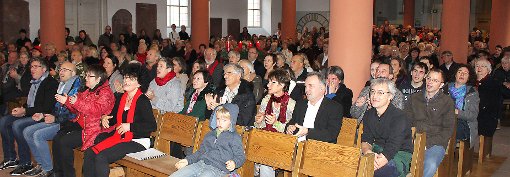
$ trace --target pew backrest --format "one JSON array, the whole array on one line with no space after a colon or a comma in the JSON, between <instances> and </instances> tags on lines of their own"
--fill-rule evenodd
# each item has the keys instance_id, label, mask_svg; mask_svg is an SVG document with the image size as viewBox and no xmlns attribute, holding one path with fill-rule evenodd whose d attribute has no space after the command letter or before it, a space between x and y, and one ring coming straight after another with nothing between
<instances>
[{"instance_id":1,"label":"pew backrest","mask_svg":"<svg viewBox=\"0 0 510 177\"><path fill-rule=\"evenodd\" d=\"M193 146L194 141L195 133L198 123L198 118L190 116L174 113L166 113L162 116L161 123L161 128L157 138L156 139L154 147L159 150L168 154L170 153L170 142L180 143L183 146Z\"/></svg>"},{"instance_id":2,"label":"pew backrest","mask_svg":"<svg viewBox=\"0 0 510 177\"><path fill-rule=\"evenodd\" d=\"M298 150L294 169L291 176L295 177L304 175L309 176L334 176L357 177L366 177L374 175L374 154L361 155L360 149L356 147L346 146L317 141L315 140L308 140L305 142L300 142L298 146Z\"/></svg>"}]
</instances>

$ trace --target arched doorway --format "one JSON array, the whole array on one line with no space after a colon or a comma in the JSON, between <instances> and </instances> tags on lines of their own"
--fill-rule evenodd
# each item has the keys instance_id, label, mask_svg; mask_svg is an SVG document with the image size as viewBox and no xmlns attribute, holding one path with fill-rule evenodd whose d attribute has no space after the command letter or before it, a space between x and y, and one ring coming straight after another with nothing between
<instances>
[{"instance_id":1,"label":"arched doorway","mask_svg":"<svg viewBox=\"0 0 510 177\"><path fill-rule=\"evenodd\" d=\"M124 9L120 9L113 15L112 20L112 32L114 36L118 37L119 34L123 33L127 33L127 28L130 26L132 26L132 15L128 10Z\"/></svg>"}]
</instances>

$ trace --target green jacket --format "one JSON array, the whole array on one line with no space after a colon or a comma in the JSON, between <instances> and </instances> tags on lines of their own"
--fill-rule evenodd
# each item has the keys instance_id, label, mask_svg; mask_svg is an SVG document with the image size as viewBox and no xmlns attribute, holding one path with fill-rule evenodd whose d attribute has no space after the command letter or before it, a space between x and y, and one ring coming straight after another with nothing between
<instances>
[{"instance_id":1,"label":"green jacket","mask_svg":"<svg viewBox=\"0 0 510 177\"><path fill-rule=\"evenodd\" d=\"M203 121L206 119L205 114L205 113L207 109L205 98L205 94L212 93L213 93L212 84L208 84L200 93L195 104L194 105L192 111L188 114L186 113L188 109L190 103L194 92L195 92L195 89L191 88L186 94L186 100L183 108L179 114L187 115L200 118L199 119L199 121Z\"/></svg>"},{"instance_id":2,"label":"green jacket","mask_svg":"<svg viewBox=\"0 0 510 177\"><path fill-rule=\"evenodd\" d=\"M399 177L405 177L410 171L410 165L412 158L412 154L408 152L402 151L398 151L395 155L393 159L387 159L391 161L391 160L394 161L396 167L399 174ZM383 148L376 144L373 144L373 152L377 153L381 153L383 150Z\"/></svg>"}]
</instances>

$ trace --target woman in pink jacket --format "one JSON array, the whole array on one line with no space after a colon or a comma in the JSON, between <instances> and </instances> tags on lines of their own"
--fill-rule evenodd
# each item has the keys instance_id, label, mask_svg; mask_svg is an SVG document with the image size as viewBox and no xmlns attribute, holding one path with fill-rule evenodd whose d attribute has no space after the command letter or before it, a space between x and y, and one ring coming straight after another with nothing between
<instances>
[{"instance_id":1,"label":"woman in pink jacket","mask_svg":"<svg viewBox=\"0 0 510 177\"><path fill-rule=\"evenodd\" d=\"M73 113L77 115L75 119L70 122L61 125L61 129L54 138L53 149L54 170L55 176L73 177L75 176L73 149L81 146L81 150L83 151L94 145L94 142L98 134L108 131L101 126L101 116L110 114L113 108L115 100L114 96L110 88L106 73L104 68L98 65L90 65L86 73L85 82L85 87L75 96L69 97L66 95L56 95L55 97L57 101L63 104Z\"/></svg>"}]
</instances>

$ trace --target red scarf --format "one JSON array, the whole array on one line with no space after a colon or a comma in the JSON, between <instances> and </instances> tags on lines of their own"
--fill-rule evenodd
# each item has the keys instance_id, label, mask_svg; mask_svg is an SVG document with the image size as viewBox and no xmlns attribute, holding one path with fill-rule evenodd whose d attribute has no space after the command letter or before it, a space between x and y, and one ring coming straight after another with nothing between
<instances>
[{"instance_id":1,"label":"red scarf","mask_svg":"<svg viewBox=\"0 0 510 177\"><path fill-rule=\"evenodd\" d=\"M165 85L165 84L176 76L176 73L173 71L172 71L168 73L162 78L158 77L155 78L155 81L158 86L162 86Z\"/></svg>"},{"instance_id":2,"label":"red scarf","mask_svg":"<svg viewBox=\"0 0 510 177\"><path fill-rule=\"evenodd\" d=\"M126 132L122 135L118 133L119 132L115 130L114 134L110 137L92 147L92 150L97 154L102 151L120 143L126 142L130 142L131 141L133 137L133 133L130 131ZM136 106L137 101L138 99L142 94L141 90L139 89L138 89L135 94L133 98L129 109L127 115L127 119L125 123L130 123L131 125L134 121L134 117ZM115 127L117 127L124 123L122 119L127 98L128 94L128 92L124 93L120 101L119 107L118 108L116 117L117 121Z\"/></svg>"},{"instance_id":3,"label":"red scarf","mask_svg":"<svg viewBox=\"0 0 510 177\"><path fill-rule=\"evenodd\" d=\"M276 97L273 95L272 94L267 104L265 112L266 115L270 115L273 114L273 110L272 106L273 102L280 103L280 110L279 115L277 119L277 121L284 123L286 122L286 111L287 107L290 97L287 92L284 92L284 95L280 96L281 97ZM265 126L264 130L275 132L277 132L277 131L273 126L272 124L266 124L266 128Z\"/></svg>"},{"instance_id":4,"label":"red scarf","mask_svg":"<svg viewBox=\"0 0 510 177\"><path fill-rule=\"evenodd\" d=\"M136 56L137 60L142 64L145 64L147 56L147 53L137 53Z\"/></svg>"},{"instance_id":5,"label":"red scarf","mask_svg":"<svg viewBox=\"0 0 510 177\"><path fill-rule=\"evenodd\" d=\"M208 71L211 76L212 76L214 71L217 66L218 66L219 62L215 60L210 66L209 64Z\"/></svg>"}]
</instances>

